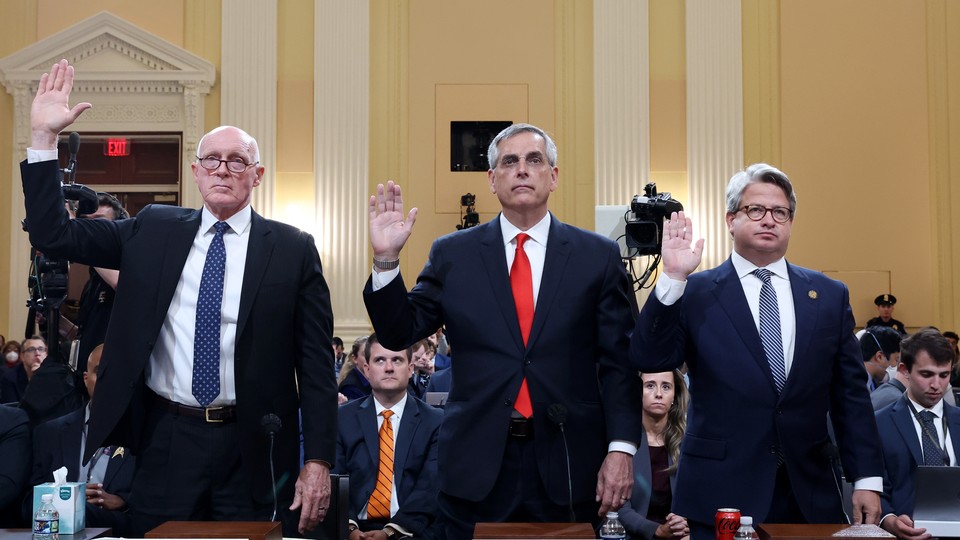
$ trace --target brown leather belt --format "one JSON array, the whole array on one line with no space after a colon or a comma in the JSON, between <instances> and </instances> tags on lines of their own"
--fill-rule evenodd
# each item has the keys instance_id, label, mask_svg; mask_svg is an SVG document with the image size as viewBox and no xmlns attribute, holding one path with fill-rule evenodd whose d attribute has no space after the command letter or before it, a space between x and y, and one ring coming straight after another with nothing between
<instances>
[{"instance_id":1,"label":"brown leather belt","mask_svg":"<svg viewBox=\"0 0 960 540\"><path fill-rule=\"evenodd\" d=\"M534 426L532 418L511 418L508 430L508 434L512 437L521 438L533 438Z\"/></svg>"},{"instance_id":2,"label":"brown leather belt","mask_svg":"<svg viewBox=\"0 0 960 540\"><path fill-rule=\"evenodd\" d=\"M201 421L205 423L229 423L236 421L236 406L209 407L205 408L189 406L168 400L158 395L154 394L154 401L160 408L176 415L199 419Z\"/></svg>"}]
</instances>

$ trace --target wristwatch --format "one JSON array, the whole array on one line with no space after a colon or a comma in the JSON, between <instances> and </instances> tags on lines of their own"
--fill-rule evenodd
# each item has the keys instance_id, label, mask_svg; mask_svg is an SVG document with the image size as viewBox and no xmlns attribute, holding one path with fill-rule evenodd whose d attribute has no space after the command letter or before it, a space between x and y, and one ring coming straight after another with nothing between
<instances>
[{"instance_id":1,"label":"wristwatch","mask_svg":"<svg viewBox=\"0 0 960 540\"><path fill-rule=\"evenodd\" d=\"M386 261L380 260L374 257L373 262L374 267L380 270L392 270L399 267L399 259L394 260L390 261Z\"/></svg>"}]
</instances>

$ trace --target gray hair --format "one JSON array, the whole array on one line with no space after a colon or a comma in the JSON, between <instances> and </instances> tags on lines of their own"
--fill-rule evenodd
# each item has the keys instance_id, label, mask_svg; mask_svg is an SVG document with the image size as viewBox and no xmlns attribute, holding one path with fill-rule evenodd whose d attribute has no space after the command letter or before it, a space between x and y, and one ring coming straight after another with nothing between
<instances>
[{"instance_id":1,"label":"gray hair","mask_svg":"<svg viewBox=\"0 0 960 540\"><path fill-rule=\"evenodd\" d=\"M250 145L250 149L253 155L253 161L257 163L260 161L259 146L255 138L242 129L234 126L224 125L212 130L203 135L197 145L197 153L199 154L200 150L205 139L210 135L228 129L233 129L239 131L243 140Z\"/></svg>"},{"instance_id":2,"label":"gray hair","mask_svg":"<svg viewBox=\"0 0 960 540\"><path fill-rule=\"evenodd\" d=\"M489 145L487 154L489 167L491 169L495 169L499 158L499 151L498 146L500 142L523 132L530 132L539 136L544 139L545 143L547 159L551 167L557 166L558 154L556 145L549 135L541 129L533 125L521 123L517 123L509 126L500 132Z\"/></svg>"},{"instance_id":3,"label":"gray hair","mask_svg":"<svg viewBox=\"0 0 960 540\"><path fill-rule=\"evenodd\" d=\"M740 209L743 193L749 185L760 182L774 184L782 190L789 202L789 207L792 215L796 215L797 198L791 182L785 173L774 167L765 163L756 163L736 173L730 178L726 190L726 212L735 213Z\"/></svg>"}]
</instances>

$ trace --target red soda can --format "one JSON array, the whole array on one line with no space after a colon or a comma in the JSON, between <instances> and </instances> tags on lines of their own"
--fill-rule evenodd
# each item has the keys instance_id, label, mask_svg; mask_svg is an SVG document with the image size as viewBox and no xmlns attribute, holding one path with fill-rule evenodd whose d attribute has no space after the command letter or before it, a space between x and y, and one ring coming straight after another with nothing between
<instances>
[{"instance_id":1,"label":"red soda can","mask_svg":"<svg viewBox=\"0 0 960 540\"><path fill-rule=\"evenodd\" d=\"M715 516L715 524L716 540L733 540L735 535L739 528L741 515L740 510L735 508L719 508Z\"/></svg>"}]
</instances>

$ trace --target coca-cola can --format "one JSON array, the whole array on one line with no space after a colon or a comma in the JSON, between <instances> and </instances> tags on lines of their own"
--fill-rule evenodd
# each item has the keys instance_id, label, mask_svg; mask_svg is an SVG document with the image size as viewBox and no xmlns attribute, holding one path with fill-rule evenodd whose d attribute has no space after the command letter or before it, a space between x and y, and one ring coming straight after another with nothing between
<instances>
[{"instance_id":1,"label":"coca-cola can","mask_svg":"<svg viewBox=\"0 0 960 540\"><path fill-rule=\"evenodd\" d=\"M719 508L715 516L715 524L716 540L734 540L735 535L740 526L741 513L739 509L733 508Z\"/></svg>"}]
</instances>

